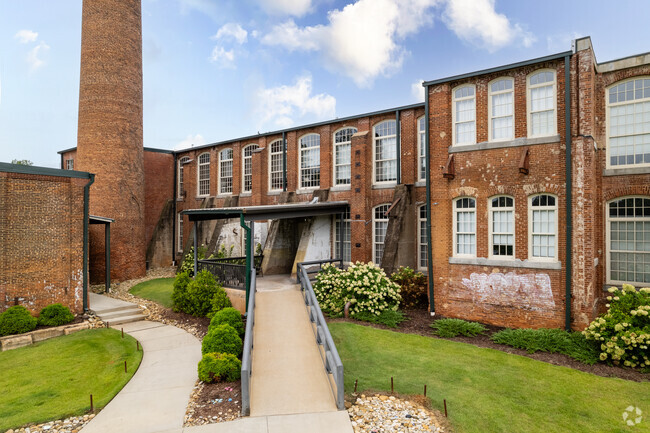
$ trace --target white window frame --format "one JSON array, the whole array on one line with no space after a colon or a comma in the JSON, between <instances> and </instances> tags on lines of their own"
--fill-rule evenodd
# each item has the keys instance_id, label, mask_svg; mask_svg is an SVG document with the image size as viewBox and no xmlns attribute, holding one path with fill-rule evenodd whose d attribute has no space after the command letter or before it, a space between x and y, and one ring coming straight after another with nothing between
<instances>
[{"instance_id":1,"label":"white window frame","mask_svg":"<svg viewBox=\"0 0 650 433\"><path fill-rule=\"evenodd\" d=\"M219 166L218 187L219 195L232 195L233 189L233 179L234 157L234 153L232 148L227 148L219 151ZM230 159L225 159L225 156L228 151L230 155ZM228 166L230 173L228 176ZM228 178L229 180L229 186L228 183ZM224 172L226 173L224 176Z\"/></svg>"},{"instance_id":2,"label":"white window frame","mask_svg":"<svg viewBox=\"0 0 650 433\"><path fill-rule=\"evenodd\" d=\"M260 147L256 144L250 144L245 146L242 150L242 185L241 187L242 193L252 193L252 179L253 175L252 162L252 156L255 150L256 150ZM246 188L247 181L247 177L250 177L250 189ZM247 162L249 166L250 172L251 173L247 173Z\"/></svg>"},{"instance_id":3,"label":"white window frame","mask_svg":"<svg viewBox=\"0 0 650 433\"><path fill-rule=\"evenodd\" d=\"M66 170L74 170L74 159L70 158L65 161L66 163Z\"/></svg>"},{"instance_id":4,"label":"white window frame","mask_svg":"<svg viewBox=\"0 0 650 433\"><path fill-rule=\"evenodd\" d=\"M642 94L640 98L637 98L637 92L634 88L635 84L632 84L633 89L630 91L626 90L626 100L621 102L610 102L610 92L614 89L622 85L626 86L630 83L634 83L638 80L650 80L650 76L638 76L628 79L619 81L607 87L605 91L606 109L606 138L607 142L606 149L606 168L613 168L648 167L650 167L650 162L642 162L640 163L634 162L630 164L612 164L611 160L612 144L612 129L612 120L611 109L617 107L629 105L634 106L638 104L650 104L650 96L645 96L645 92L643 86L641 89ZM621 134L617 137L631 137L633 141L637 137L650 134L650 129L646 133L634 131L637 121L632 124L632 133ZM627 99L628 93L631 92L632 99ZM637 145L632 144L633 147Z\"/></svg>"},{"instance_id":5,"label":"white window frame","mask_svg":"<svg viewBox=\"0 0 650 433\"><path fill-rule=\"evenodd\" d=\"M268 150L268 191L282 191L284 182L283 179L283 148L284 144L282 139L277 139L268 144ZM273 171L273 157L279 155L279 170ZM279 174L280 185L277 187L273 186L273 174ZM274 144L279 146L279 151L273 151Z\"/></svg>"},{"instance_id":6,"label":"white window frame","mask_svg":"<svg viewBox=\"0 0 650 433\"><path fill-rule=\"evenodd\" d=\"M418 248L417 252L418 268L420 270L428 271L428 242L426 229L427 217L426 213L427 209L426 203L418 207L417 208L417 219L418 223L417 244ZM422 217L423 210L424 212L425 218Z\"/></svg>"},{"instance_id":7,"label":"white window frame","mask_svg":"<svg viewBox=\"0 0 650 433\"><path fill-rule=\"evenodd\" d=\"M352 172L351 155L352 155L351 148L351 136L359 130L355 127L346 126L339 129L334 132L332 140L334 149L333 165L333 188L338 186L343 187L351 185ZM350 167L350 183L339 183L338 179L337 168L346 165ZM350 159L347 164L343 163L339 164L338 161L339 148L347 144L350 148ZM348 141L337 142L337 135L347 130L351 130L355 131L350 135L350 140Z\"/></svg>"},{"instance_id":8,"label":"white window frame","mask_svg":"<svg viewBox=\"0 0 650 433\"><path fill-rule=\"evenodd\" d=\"M182 253L184 251L183 240L184 242L183 235L183 215L179 212L177 215L177 251Z\"/></svg>"},{"instance_id":9,"label":"white window frame","mask_svg":"<svg viewBox=\"0 0 650 433\"><path fill-rule=\"evenodd\" d=\"M320 171L321 167L320 160L320 134L314 133L309 133L300 137L298 141L298 165L299 189L306 190L312 190L320 188ZM303 152L310 152L314 150L318 152L318 166L302 167ZM313 180L306 182L307 178L303 176L311 172L314 169L318 170L318 179L317 184L312 184ZM317 138L317 145L313 145L303 148L303 140L308 140L307 143L310 143L309 139L313 137Z\"/></svg>"},{"instance_id":10,"label":"white window frame","mask_svg":"<svg viewBox=\"0 0 650 433\"><path fill-rule=\"evenodd\" d=\"M493 259L504 260L514 260L516 256L516 238L515 215L515 198L509 195L497 195L488 198L488 236L489 244L488 257ZM512 255L495 255L493 250L494 244L494 235L508 235L512 236ZM508 232L494 232L494 212L510 212L512 216L512 231ZM501 198L512 199L512 206L494 207L493 200Z\"/></svg>"},{"instance_id":11,"label":"white window frame","mask_svg":"<svg viewBox=\"0 0 650 433\"><path fill-rule=\"evenodd\" d=\"M630 281L616 280L612 278L612 274L611 255L612 251L611 244L611 222L615 221L622 222L650 222L650 216L630 217L610 217L610 204L625 199L639 199L650 200L650 196L634 195L629 195L627 196L621 196L608 201L605 205L606 225L606 274L605 278L608 284L620 285L625 284L630 284L643 287L650 286L649 282ZM645 252L636 250L632 251L628 250L620 250L622 253L642 254ZM650 251L646 253L650 256Z\"/></svg>"},{"instance_id":12,"label":"white window frame","mask_svg":"<svg viewBox=\"0 0 650 433\"><path fill-rule=\"evenodd\" d=\"M532 72L528 75L526 80L527 86L527 133L528 137L535 137L552 136L557 134L557 71L550 69L540 69ZM552 110L541 110L537 112L552 111L553 126L548 133L533 135L533 117L532 104L533 100L532 95L533 90L539 88L552 86L553 97L552 95L553 106ZM553 82L547 82L535 84L530 84L533 77L541 73L548 73L549 71L553 77Z\"/></svg>"},{"instance_id":13,"label":"white window frame","mask_svg":"<svg viewBox=\"0 0 650 433\"><path fill-rule=\"evenodd\" d=\"M210 163L211 157L210 152L206 152L199 155L197 159L197 197L206 197L210 195ZM201 168L207 165L207 179L201 179ZM201 188L202 185L201 182L207 182L207 192L201 193L202 189ZM202 157L207 156L207 161L201 162Z\"/></svg>"},{"instance_id":14,"label":"white window frame","mask_svg":"<svg viewBox=\"0 0 650 433\"><path fill-rule=\"evenodd\" d=\"M534 194L528 197L528 260L542 262L558 262L559 247L558 218L559 220L558 205L558 196L550 193L537 193L539 194ZM533 237L535 234L542 235L551 235L548 233L534 233L533 220L533 214L534 210L554 210L554 223L555 253L554 257L535 257L533 254ZM535 197L544 196L544 195L555 198L555 205L551 206L536 206L533 208L532 202Z\"/></svg>"},{"instance_id":15,"label":"white window frame","mask_svg":"<svg viewBox=\"0 0 650 433\"><path fill-rule=\"evenodd\" d=\"M509 141L515 139L515 106L514 85L514 81L513 77L503 76L493 80L488 83L488 141L492 142ZM494 133L492 124L494 119L497 119L493 115L492 111L493 99L494 96L503 95L511 92L512 96L512 114L509 116L500 116L500 118L512 117L512 133L510 137L505 137L497 139L493 138L493 133ZM512 82L512 87L513 88L494 92L492 90L492 85L502 80L506 80Z\"/></svg>"},{"instance_id":16,"label":"white window frame","mask_svg":"<svg viewBox=\"0 0 650 433\"><path fill-rule=\"evenodd\" d=\"M348 209L345 213L343 220L343 225L344 233L343 237L344 249L344 254L342 258L345 264L351 263L351 225L350 210ZM339 237L337 231L337 225L340 224L340 214L335 214L333 220L333 225L332 229L333 239L332 246L333 244L333 252L332 257L338 257L339 251ZM349 252L349 257L346 257L346 252Z\"/></svg>"},{"instance_id":17,"label":"white window frame","mask_svg":"<svg viewBox=\"0 0 650 433\"><path fill-rule=\"evenodd\" d=\"M456 197L452 202L453 222L453 228L452 232L453 236L453 256L463 258L472 258L477 256L477 209L478 201L475 197L467 196ZM458 214L462 212L473 212L474 216L473 222L474 224L474 232L458 232ZM462 234L474 235L474 253L466 254L468 253L458 253L458 235ZM465 208L457 209L457 203L464 199L473 200L474 204L473 211L467 210L473 208Z\"/></svg>"},{"instance_id":18,"label":"white window frame","mask_svg":"<svg viewBox=\"0 0 650 433\"><path fill-rule=\"evenodd\" d=\"M426 117L422 116L417 119L417 135L418 133L417 141L418 149L417 172L417 177L419 181L426 181L427 174L426 171L426 127L425 118Z\"/></svg>"},{"instance_id":19,"label":"white window frame","mask_svg":"<svg viewBox=\"0 0 650 433\"><path fill-rule=\"evenodd\" d=\"M399 145L397 142L397 129L399 126L395 119L389 119L378 123L373 126L373 138L372 159L373 163L372 174L373 185L395 185L397 182L397 175L398 171L397 162L397 153L399 149ZM387 140L393 138L395 139L395 159L383 159L378 161L376 157L377 155L377 145L380 140ZM378 181L377 178L377 171L378 163L383 162L388 162L391 161L395 161L395 179ZM393 123L395 126L395 133L391 135L387 135L379 137L376 137L377 129L387 123Z\"/></svg>"},{"instance_id":20,"label":"white window frame","mask_svg":"<svg viewBox=\"0 0 650 433\"><path fill-rule=\"evenodd\" d=\"M472 84L464 84L452 89L452 144L458 146L476 144L476 134L477 130L476 125L476 86ZM474 103L474 120L470 122L474 123L474 133L473 140L466 142L457 142L458 139L456 129L458 121L456 120L457 114L456 103L467 101L472 99ZM471 88L473 91L473 95L457 98L456 96L456 92L464 88ZM468 121L461 123L470 123Z\"/></svg>"},{"instance_id":21,"label":"white window frame","mask_svg":"<svg viewBox=\"0 0 650 433\"><path fill-rule=\"evenodd\" d=\"M385 241L386 231L384 232L384 236L381 242L377 242L377 227L379 222L387 224L385 230L387 230L388 226L389 216L384 214L385 218L378 219L376 216L376 212L379 211L379 208L385 207L386 211L390 208L391 204L389 203L385 203L375 206L372 210L372 226L373 230L372 235L372 260L376 265L381 266L381 263L377 261L377 248L380 244L382 249L381 253L381 257L383 260L383 255L385 251Z\"/></svg>"},{"instance_id":22,"label":"white window frame","mask_svg":"<svg viewBox=\"0 0 650 433\"><path fill-rule=\"evenodd\" d=\"M185 197L183 195L184 177L184 165L188 163L191 159L187 156L183 156L178 160L177 175L177 198L181 200Z\"/></svg>"}]
</instances>

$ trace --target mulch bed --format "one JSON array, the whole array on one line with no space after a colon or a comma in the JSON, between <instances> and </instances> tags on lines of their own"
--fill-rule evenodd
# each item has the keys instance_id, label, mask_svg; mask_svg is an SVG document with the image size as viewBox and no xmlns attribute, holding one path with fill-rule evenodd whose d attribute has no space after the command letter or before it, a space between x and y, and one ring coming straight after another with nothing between
<instances>
[{"instance_id":1,"label":"mulch bed","mask_svg":"<svg viewBox=\"0 0 650 433\"><path fill-rule=\"evenodd\" d=\"M203 336L207 335L208 327L211 320L206 317L196 317L180 312L175 312L169 308L161 308L159 311L160 316L165 319L169 321L174 321L187 326L195 327L198 333Z\"/></svg>"},{"instance_id":2,"label":"mulch bed","mask_svg":"<svg viewBox=\"0 0 650 433\"><path fill-rule=\"evenodd\" d=\"M504 328L489 325L485 325L488 329L487 334L474 337L460 337L446 339L470 344L480 347L498 350L508 353L524 356L551 364L570 368L604 377L612 377L639 382L645 382L650 381L650 375L630 368L610 366L605 364L586 365L563 354L540 352L531 354L524 350L495 343L490 340L490 336ZM412 309L403 311L407 319L396 328L390 328L384 325L357 321L353 319L336 318L338 319L328 319L329 322L349 322L397 332L419 335L436 338L441 338L434 335L429 325L436 320L444 317L437 315L433 318L427 309Z\"/></svg>"},{"instance_id":3,"label":"mulch bed","mask_svg":"<svg viewBox=\"0 0 650 433\"><path fill-rule=\"evenodd\" d=\"M215 383L210 384L206 383L201 383L198 388L197 392L192 394L188 413L189 417L186 419L185 426L200 425L210 423L230 421L241 417L241 380L233 382Z\"/></svg>"}]
</instances>

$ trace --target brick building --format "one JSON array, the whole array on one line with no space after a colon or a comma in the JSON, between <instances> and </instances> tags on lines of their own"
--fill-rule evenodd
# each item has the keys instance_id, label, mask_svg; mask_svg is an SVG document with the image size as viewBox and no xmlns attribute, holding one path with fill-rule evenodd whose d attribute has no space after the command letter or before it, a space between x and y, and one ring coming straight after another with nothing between
<instances>
[{"instance_id":1,"label":"brick building","mask_svg":"<svg viewBox=\"0 0 650 433\"><path fill-rule=\"evenodd\" d=\"M374 261L390 271L404 264L428 273L431 309L439 314L506 326L583 328L601 309L605 285L620 284L650 285L650 53L598 64L589 37L575 41L572 51L424 83L426 102L197 147L172 153L144 148L145 203L145 222L149 264L158 266L179 260L190 244L191 226L179 215L182 210L209 207L269 205L313 200L349 202L349 213L341 225L337 218L329 219L321 246L337 252L337 231L344 229L345 260ZM298 241L315 229L312 220L268 224L265 256L284 248L298 256ZM231 239L232 226L207 222L198 232L199 240L213 249ZM62 169L76 157L74 148L62 152ZM274 270L287 272L287 265Z\"/></svg>"}]
</instances>

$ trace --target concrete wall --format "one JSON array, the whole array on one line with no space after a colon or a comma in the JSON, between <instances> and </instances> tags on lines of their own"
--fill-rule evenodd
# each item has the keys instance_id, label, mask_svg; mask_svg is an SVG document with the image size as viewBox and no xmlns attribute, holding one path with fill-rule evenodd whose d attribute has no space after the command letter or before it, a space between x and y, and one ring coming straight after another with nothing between
<instances>
[{"instance_id":1,"label":"concrete wall","mask_svg":"<svg viewBox=\"0 0 650 433\"><path fill-rule=\"evenodd\" d=\"M309 219L303 223L298 248L296 252L291 271L291 275L295 277L297 270L297 264L301 262L328 259L332 257L332 220L330 216L317 216Z\"/></svg>"}]
</instances>

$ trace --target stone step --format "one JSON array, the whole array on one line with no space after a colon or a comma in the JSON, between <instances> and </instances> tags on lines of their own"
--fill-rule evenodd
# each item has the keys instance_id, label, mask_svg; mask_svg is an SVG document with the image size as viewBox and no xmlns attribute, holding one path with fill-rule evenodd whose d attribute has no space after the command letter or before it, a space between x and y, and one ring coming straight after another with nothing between
<instances>
[{"instance_id":1,"label":"stone step","mask_svg":"<svg viewBox=\"0 0 650 433\"><path fill-rule=\"evenodd\" d=\"M132 315L127 315L120 317L115 318L108 320L109 324L111 327L115 327L117 325L146 320L145 319L145 316L141 314L134 314Z\"/></svg>"},{"instance_id":2,"label":"stone step","mask_svg":"<svg viewBox=\"0 0 650 433\"><path fill-rule=\"evenodd\" d=\"M109 312L96 312L100 319L104 321L108 320L109 321L115 318L123 316L130 315L141 314L141 310L136 306L134 306L115 311Z\"/></svg>"},{"instance_id":3,"label":"stone step","mask_svg":"<svg viewBox=\"0 0 650 433\"><path fill-rule=\"evenodd\" d=\"M137 305L129 303L123 303L125 304L118 307L106 308L92 308L91 306L91 310L97 315L100 316L109 313L117 312L122 311L126 311L130 310L134 308L138 308Z\"/></svg>"}]
</instances>

